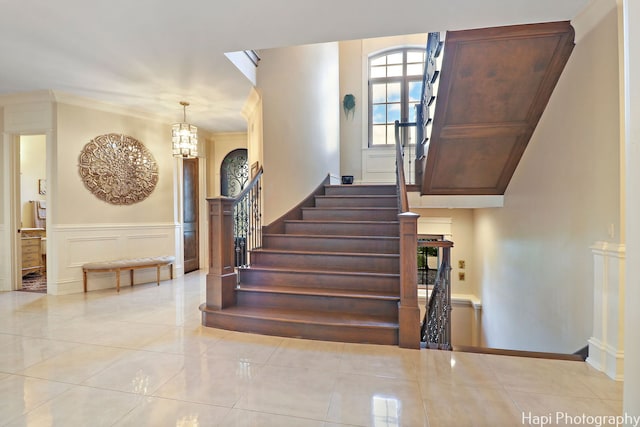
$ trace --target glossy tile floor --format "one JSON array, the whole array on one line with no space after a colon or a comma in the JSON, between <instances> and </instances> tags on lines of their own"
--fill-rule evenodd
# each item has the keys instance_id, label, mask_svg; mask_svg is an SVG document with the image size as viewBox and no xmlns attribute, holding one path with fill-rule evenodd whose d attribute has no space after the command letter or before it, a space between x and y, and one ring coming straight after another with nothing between
<instances>
[{"instance_id":1,"label":"glossy tile floor","mask_svg":"<svg viewBox=\"0 0 640 427\"><path fill-rule=\"evenodd\" d=\"M326 426L508 426L539 425L534 417L558 412L571 414L616 415L622 412L622 386L583 363L422 350L405 350L394 347L335 343L262 336L201 327L198 305L205 300L205 274L196 272L171 281L123 288L119 295L112 289L65 296L53 296L23 292L0 292L0 426Z\"/></svg>"}]
</instances>

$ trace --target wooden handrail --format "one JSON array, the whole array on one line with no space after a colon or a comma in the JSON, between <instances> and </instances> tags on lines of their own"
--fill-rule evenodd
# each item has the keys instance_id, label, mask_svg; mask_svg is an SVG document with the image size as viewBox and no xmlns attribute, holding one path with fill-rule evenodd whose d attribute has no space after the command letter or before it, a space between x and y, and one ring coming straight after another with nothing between
<instances>
[{"instance_id":1,"label":"wooden handrail","mask_svg":"<svg viewBox=\"0 0 640 427\"><path fill-rule=\"evenodd\" d=\"M403 148L400 139L400 130L401 124L397 119L395 122L396 162L396 176L399 199L399 209L400 213L409 212L409 207L404 170L404 157Z\"/></svg>"},{"instance_id":2,"label":"wooden handrail","mask_svg":"<svg viewBox=\"0 0 640 427\"><path fill-rule=\"evenodd\" d=\"M263 167L261 166L247 186L243 189L235 199L234 205L236 204L250 192L252 188L256 186L260 179L263 173Z\"/></svg>"},{"instance_id":3,"label":"wooden handrail","mask_svg":"<svg viewBox=\"0 0 640 427\"><path fill-rule=\"evenodd\" d=\"M444 240L439 240L441 241L418 241L418 246L421 247L433 247L450 248L454 246L453 242Z\"/></svg>"}]
</instances>

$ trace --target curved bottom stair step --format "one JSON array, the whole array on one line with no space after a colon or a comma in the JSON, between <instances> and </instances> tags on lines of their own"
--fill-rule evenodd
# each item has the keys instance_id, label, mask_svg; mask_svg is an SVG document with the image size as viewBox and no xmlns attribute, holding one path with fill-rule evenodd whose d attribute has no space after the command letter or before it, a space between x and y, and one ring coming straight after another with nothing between
<instances>
[{"instance_id":1,"label":"curved bottom stair step","mask_svg":"<svg viewBox=\"0 0 640 427\"><path fill-rule=\"evenodd\" d=\"M369 315L360 315L345 313L334 313L318 311L236 306L220 310L210 310L203 304L199 307L202 312L202 324L206 326L229 330L287 337L329 341L394 345L398 345L398 325L397 320L385 319Z\"/></svg>"}]
</instances>

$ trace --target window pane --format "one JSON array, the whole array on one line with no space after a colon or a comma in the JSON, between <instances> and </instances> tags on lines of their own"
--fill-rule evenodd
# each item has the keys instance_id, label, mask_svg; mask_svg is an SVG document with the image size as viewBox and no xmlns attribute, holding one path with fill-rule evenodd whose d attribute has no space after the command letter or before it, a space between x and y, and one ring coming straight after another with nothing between
<instances>
[{"instance_id":1,"label":"window pane","mask_svg":"<svg viewBox=\"0 0 640 427\"><path fill-rule=\"evenodd\" d=\"M398 103L394 104L388 104L387 109L387 123L394 123L396 119L397 120L401 120L401 114L400 105L401 104Z\"/></svg>"},{"instance_id":2,"label":"window pane","mask_svg":"<svg viewBox=\"0 0 640 427\"><path fill-rule=\"evenodd\" d=\"M419 102L422 89L422 82L415 81L413 82L409 82L408 85L409 98L409 102Z\"/></svg>"},{"instance_id":3,"label":"window pane","mask_svg":"<svg viewBox=\"0 0 640 427\"><path fill-rule=\"evenodd\" d=\"M395 144L395 125L387 125L387 144Z\"/></svg>"},{"instance_id":4,"label":"window pane","mask_svg":"<svg viewBox=\"0 0 640 427\"><path fill-rule=\"evenodd\" d=\"M402 65L395 65L391 66L387 66L387 73L388 77L395 77L402 76L403 74L403 69Z\"/></svg>"},{"instance_id":5,"label":"window pane","mask_svg":"<svg viewBox=\"0 0 640 427\"><path fill-rule=\"evenodd\" d=\"M424 55L425 55L424 51L409 51L407 54L407 63L419 63L424 62Z\"/></svg>"},{"instance_id":6,"label":"window pane","mask_svg":"<svg viewBox=\"0 0 640 427\"><path fill-rule=\"evenodd\" d=\"M386 126L384 125L374 125L372 129L372 145L386 144Z\"/></svg>"},{"instance_id":7,"label":"window pane","mask_svg":"<svg viewBox=\"0 0 640 427\"><path fill-rule=\"evenodd\" d=\"M371 67L371 78L375 78L386 77L386 66L378 66L374 67Z\"/></svg>"},{"instance_id":8,"label":"window pane","mask_svg":"<svg viewBox=\"0 0 640 427\"><path fill-rule=\"evenodd\" d=\"M386 85L384 84L373 84L372 89L372 103L382 103L386 102Z\"/></svg>"},{"instance_id":9,"label":"window pane","mask_svg":"<svg viewBox=\"0 0 640 427\"><path fill-rule=\"evenodd\" d=\"M408 64L407 67L407 75L410 76L418 75L422 75L424 71L424 65L422 64Z\"/></svg>"},{"instance_id":10,"label":"window pane","mask_svg":"<svg viewBox=\"0 0 640 427\"><path fill-rule=\"evenodd\" d=\"M377 124L381 124L386 123L386 104L377 104L372 106L372 123Z\"/></svg>"},{"instance_id":11,"label":"window pane","mask_svg":"<svg viewBox=\"0 0 640 427\"><path fill-rule=\"evenodd\" d=\"M387 63L390 64L402 64L403 60L403 53L401 52L397 52L399 53L395 53L388 55L387 56Z\"/></svg>"},{"instance_id":12,"label":"window pane","mask_svg":"<svg viewBox=\"0 0 640 427\"><path fill-rule=\"evenodd\" d=\"M386 55L371 60L371 65L374 66L382 65L386 65Z\"/></svg>"},{"instance_id":13,"label":"window pane","mask_svg":"<svg viewBox=\"0 0 640 427\"><path fill-rule=\"evenodd\" d=\"M386 101L389 102L398 102L400 101L401 93L401 85L398 81L398 83L391 83L387 84L387 90Z\"/></svg>"}]
</instances>

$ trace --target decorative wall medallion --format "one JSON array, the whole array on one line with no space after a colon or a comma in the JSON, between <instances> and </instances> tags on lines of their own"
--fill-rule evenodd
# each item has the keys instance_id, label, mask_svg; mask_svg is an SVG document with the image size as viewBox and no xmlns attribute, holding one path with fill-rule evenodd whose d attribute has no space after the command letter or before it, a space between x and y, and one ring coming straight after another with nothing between
<instances>
[{"instance_id":1,"label":"decorative wall medallion","mask_svg":"<svg viewBox=\"0 0 640 427\"><path fill-rule=\"evenodd\" d=\"M111 133L98 136L93 139L83 147L79 157L79 173L87 189L97 197L102 200L115 205L128 205L142 201L152 193L158 181L158 170L156 162L150 151L140 142L132 137L120 134Z\"/></svg>"}]
</instances>

